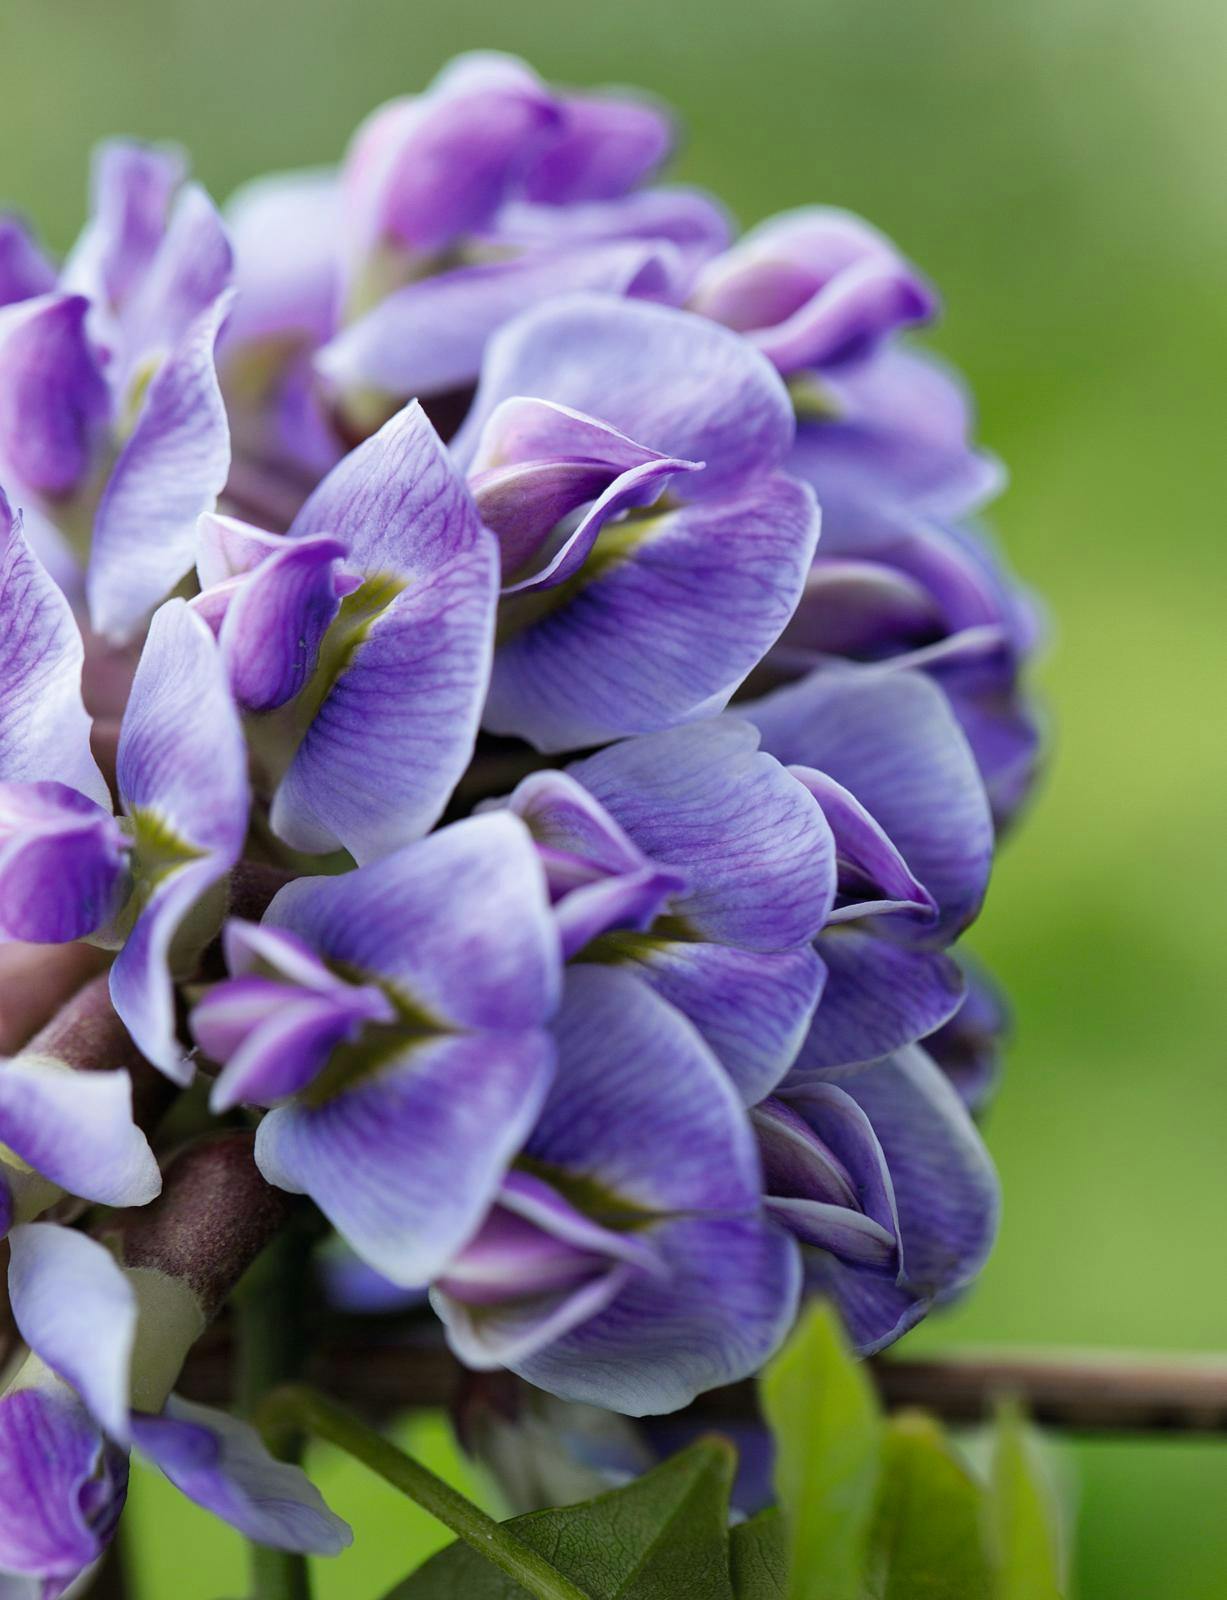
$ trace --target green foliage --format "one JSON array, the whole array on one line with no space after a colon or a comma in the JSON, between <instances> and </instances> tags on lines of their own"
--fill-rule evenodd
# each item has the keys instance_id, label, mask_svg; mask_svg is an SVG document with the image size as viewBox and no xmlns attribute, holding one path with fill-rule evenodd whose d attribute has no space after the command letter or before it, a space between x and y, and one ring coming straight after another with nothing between
<instances>
[{"instance_id":1,"label":"green foliage","mask_svg":"<svg viewBox=\"0 0 1227 1600\"><path fill-rule=\"evenodd\" d=\"M813 1308L763 1377L763 1410L775 1436L777 1452L776 1486L788 1529L789 1571L788 1600L857 1600L880 1468L881 1422L876 1396L865 1370L851 1359L835 1314L827 1305Z\"/></svg>"},{"instance_id":2,"label":"green foliage","mask_svg":"<svg viewBox=\"0 0 1227 1600\"><path fill-rule=\"evenodd\" d=\"M723 1440L701 1440L633 1483L576 1506L534 1513L514 1519L506 1527L519 1541L536 1550L594 1600L663 1600L685 1594L689 1600L734 1600L729 1574L728 1501L735 1461L731 1447ZM439 1554L386 1597L391 1600L524 1600L526 1591L494 1569L467 1545L455 1544Z\"/></svg>"},{"instance_id":3,"label":"green foliage","mask_svg":"<svg viewBox=\"0 0 1227 1600\"><path fill-rule=\"evenodd\" d=\"M787 1530L779 1510L772 1508L733 1528L730 1534L730 1564L735 1600L786 1600L788 1569Z\"/></svg>"},{"instance_id":4,"label":"green foliage","mask_svg":"<svg viewBox=\"0 0 1227 1600\"><path fill-rule=\"evenodd\" d=\"M1059 1532L1052 1488L1045 1479L1033 1440L1029 1437L1016 1406L1004 1406L999 1413L992 1468L989 1533L999 1579L995 1600L1063 1600L1060 1578Z\"/></svg>"},{"instance_id":5,"label":"green foliage","mask_svg":"<svg viewBox=\"0 0 1227 1600\"><path fill-rule=\"evenodd\" d=\"M993 1593L991 1567L984 1539L984 1490L951 1449L935 1421L921 1414L908 1413L891 1420L883 1442L881 1487L875 1511L862 1600L978 1600Z\"/></svg>"},{"instance_id":6,"label":"green foliage","mask_svg":"<svg viewBox=\"0 0 1227 1600\"><path fill-rule=\"evenodd\" d=\"M885 1420L865 1368L852 1358L832 1310L819 1305L810 1311L762 1379L762 1407L775 1436L779 1506L727 1530L735 1460L730 1445L718 1439L701 1440L633 1483L581 1504L522 1516L504 1524L507 1534L542 1557L590 1600L875 1600L1062 1600L1055 1499L1017 1409L1002 1408L988 1483L973 1475L935 1420L914 1411ZM477 1547L459 1542L436 1555L384 1600L524 1600L529 1591L491 1566Z\"/></svg>"}]
</instances>

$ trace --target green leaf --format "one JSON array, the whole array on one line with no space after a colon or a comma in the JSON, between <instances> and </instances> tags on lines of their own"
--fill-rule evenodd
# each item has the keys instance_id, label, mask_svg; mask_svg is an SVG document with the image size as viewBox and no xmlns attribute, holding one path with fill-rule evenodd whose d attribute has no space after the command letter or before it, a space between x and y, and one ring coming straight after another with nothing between
<instances>
[{"instance_id":1,"label":"green leaf","mask_svg":"<svg viewBox=\"0 0 1227 1600\"><path fill-rule=\"evenodd\" d=\"M826 1305L815 1305L767 1370L762 1382L762 1405L775 1437L777 1450L776 1487L788 1529L789 1571L788 1600L858 1600L878 1477L882 1428L881 1415L870 1380L848 1351L835 1313Z\"/></svg>"},{"instance_id":2,"label":"green leaf","mask_svg":"<svg viewBox=\"0 0 1227 1600\"><path fill-rule=\"evenodd\" d=\"M993 1572L985 1545L986 1492L952 1452L936 1422L918 1413L907 1413L890 1420L883 1444L883 1473L871 1534L871 1548L864 1600L992 1600Z\"/></svg>"},{"instance_id":3,"label":"green leaf","mask_svg":"<svg viewBox=\"0 0 1227 1600\"><path fill-rule=\"evenodd\" d=\"M719 1600L735 1600L729 1577L728 1500L736 1462L732 1447L722 1439L702 1439L633 1483L578 1505L528 1514L505 1524L518 1540L533 1548L595 1600ZM526 1591L489 1565L471 1548L460 1543L449 1546L391 1592L384 1600L522 1600Z\"/></svg>"},{"instance_id":4,"label":"green leaf","mask_svg":"<svg viewBox=\"0 0 1227 1600\"><path fill-rule=\"evenodd\" d=\"M992 1469L990 1531L997 1569L996 1600L1063 1600L1064 1592L1061 1581L1060 1540L1056 1495L1046 1477L1033 1441L1016 1406L1002 1406L998 1418Z\"/></svg>"},{"instance_id":5,"label":"green leaf","mask_svg":"<svg viewBox=\"0 0 1227 1600\"><path fill-rule=\"evenodd\" d=\"M785 1523L778 1510L772 1508L733 1528L730 1533L730 1563L735 1600L787 1600L787 1532Z\"/></svg>"}]
</instances>

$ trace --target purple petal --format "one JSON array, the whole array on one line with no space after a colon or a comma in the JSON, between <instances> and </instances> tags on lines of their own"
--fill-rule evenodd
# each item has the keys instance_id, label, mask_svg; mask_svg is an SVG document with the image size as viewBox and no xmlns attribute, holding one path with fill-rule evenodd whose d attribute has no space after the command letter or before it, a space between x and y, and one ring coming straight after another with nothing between
<instances>
[{"instance_id":1,"label":"purple petal","mask_svg":"<svg viewBox=\"0 0 1227 1600\"><path fill-rule=\"evenodd\" d=\"M129 374L137 362L178 347L196 322L208 313L231 284L233 257L222 221L206 192L195 183L180 189L157 249L132 297L124 317L124 342Z\"/></svg>"},{"instance_id":2,"label":"purple petal","mask_svg":"<svg viewBox=\"0 0 1227 1600\"><path fill-rule=\"evenodd\" d=\"M565 96L561 102L562 122L525 175L524 188L529 200L556 205L617 198L648 177L667 157L674 140L673 120L665 109L644 100L604 95Z\"/></svg>"},{"instance_id":3,"label":"purple petal","mask_svg":"<svg viewBox=\"0 0 1227 1600\"><path fill-rule=\"evenodd\" d=\"M66 1394L23 1388L0 1397L0 1573L25 1574L43 1580L21 1600L54 1600L99 1556L114 1531L126 1495L128 1463L124 1454L105 1444L84 1410Z\"/></svg>"},{"instance_id":4,"label":"purple petal","mask_svg":"<svg viewBox=\"0 0 1227 1600\"><path fill-rule=\"evenodd\" d=\"M109 805L109 793L90 751L90 722L81 699L81 677L84 655L81 637L67 600L31 552L23 533L20 513L14 513L0 489L0 613L4 643L0 653L0 779L9 783L52 781L74 788L101 804Z\"/></svg>"},{"instance_id":5,"label":"purple petal","mask_svg":"<svg viewBox=\"0 0 1227 1600\"><path fill-rule=\"evenodd\" d=\"M146 897L134 928L110 973L113 1003L144 1055L180 1079L186 1067L176 1041L170 962L172 940L183 919L201 897L238 859L245 839L248 801L246 748L218 649L205 623L178 599L156 612L133 683L120 734L117 769L119 792L134 826L134 871ZM209 729L207 741L196 736L197 729Z\"/></svg>"},{"instance_id":6,"label":"purple petal","mask_svg":"<svg viewBox=\"0 0 1227 1600\"><path fill-rule=\"evenodd\" d=\"M431 1294L432 1304L445 1322L450 1344L467 1364L480 1369L504 1366L552 1342L608 1305L635 1270L658 1276L667 1272L663 1258L643 1236L600 1227L580 1213L547 1184L524 1173L511 1172L482 1228L450 1264Z\"/></svg>"},{"instance_id":7,"label":"purple petal","mask_svg":"<svg viewBox=\"0 0 1227 1600\"><path fill-rule=\"evenodd\" d=\"M696 938L758 949L781 949L807 942L824 922L835 895L834 853L830 829L805 788L760 748L755 729L731 716L619 743L571 766L568 773L603 804L636 845L653 861L667 864L686 875L691 889L672 908Z\"/></svg>"},{"instance_id":8,"label":"purple petal","mask_svg":"<svg viewBox=\"0 0 1227 1600\"><path fill-rule=\"evenodd\" d=\"M752 1113L762 1153L768 1210L806 1244L821 1246L851 1263L898 1271L899 1224L892 1185L884 1154L868 1117L846 1091L833 1084L815 1084L790 1093L787 1100L769 1101Z\"/></svg>"},{"instance_id":9,"label":"purple petal","mask_svg":"<svg viewBox=\"0 0 1227 1600\"><path fill-rule=\"evenodd\" d=\"M424 834L438 819L471 758L488 679L498 581L497 545L482 529L479 541L409 584L369 621L357 621L338 643L339 670L300 742L273 799L270 818L275 832L292 847L312 854L344 848L361 864L372 861ZM366 589L352 596L360 618ZM345 611L336 628L347 627Z\"/></svg>"},{"instance_id":10,"label":"purple petal","mask_svg":"<svg viewBox=\"0 0 1227 1600\"><path fill-rule=\"evenodd\" d=\"M519 1375L557 1395L635 1416L677 1410L706 1389L733 1382L757 1372L782 1341L795 1315L800 1276L796 1245L781 1228L751 1216L677 1218L655 1226L645 1235L666 1259L669 1277L632 1274L610 1305L536 1353L508 1363Z\"/></svg>"},{"instance_id":11,"label":"purple petal","mask_svg":"<svg viewBox=\"0 0 1227 1600\"><path fill-rule=\"evenodd\" d=\"M680 873L657 866L638 849L594 797L566 773L549 771L532 774L520 784L506 802L507 809L523 819L537 844L560 934L564 959L569 959L600 934L615 928L646 929L673 897L684 892L688 882Z\"/></svg>"},{"instance_id":12,"label":"purple petal","mask_svg":"<svg viewBox=\"0 0 1227 1600\"><path fill-rule=\"evenodd\" d=\"M559 950L546 896L544 875L526 827L509 813L494 813L458 822L374 864L343 876L299 879L279 891L266 914L266 925L289 930L325 957L363 975L382 980L442 1027L507 1031L540 1026L554 1009L558 990Z\"/></svg>"},{"instance_id":13,"label":"purple petal","mask_svg":"<svg viewBox=\"0 0 1227 1600\"><path fill-rule=\"evenodd\" d=\"M550 593L505 599L501 612L504 636L496 655L484 726L495 732L517 734L543 750L578 748L686 722L719 710L778 637L798 601L817 537L817 514L807 489L778 473L747 486L737 499L687 505L636 521L609 526L572 584ZM695 472L687 476L688 487L706 476Z\"/></svg>"},{"instance_id":14,"label":"purple petal","mask_svg":"<svg viewBox=\"0 0 1227 1600\"><path fill-rule=\"evenodd\" d=\"M477 1227L534 1120L553 1071L553 1052L547 1034L529 1031L436 1037L411 1047L320 1105L288 1105L269 1112L257 1131L256 1159L267 1180L282 1188L310 1195L356 1253L395 1284L420 1285L435 1276Z\"/></svg>"},{"instance_id":15,"label":"purple petal","mask_svg":"<svg viewBox=\"0 0 1227 1600\"><path fill-rule=\"evenodd\" d=\"M0 307L48 293L55 287L57 271L35 242L29 230L18 216L0 214Z\"/></svg>"},{"instance_id":16,"label":"purple petal","mask_svg":"<svg viewBox=\"0 0 1227 1600\"><path fill-rule=\"evenodd\" d=\"M154 616L135 675L121 729L117 765L118 788L127 813L137 822L137 850L140 846L140 824L146 819L160 831L163 850L172 842L189 855L215 854L220 875L237 858L245 838L247 803L246 749L218 648L206 625L179 599L162 606ZM197 730L208 730L208 739L199 737Z\"/></svg>"},{"instance_id":17,"label":"purple petal","mask_svg":"<svg viewBox=\"0 0 1227 1600\"><path fill-rule=\"evenodd\" d=\"M196 318L152 380L132 434L119 457L98 507L86 585L94 629L119 642L134 635L151 609L178 583L193 564L197 518L213 508L226 480L230 462L229 429L214 366L214 346L230 301L224 293Z\"/></svg>"},{"instance_id":18,"label":"purple petal","mask_svg":"<svg viewBox=\"0 0 1227 1600\"><path fill-rule=\"evenodd\" d=\"M10 1234L9 1294L14 1320L28 1347L79 1394L97 1423L120 1444L128 1442L130 1370L137 1323L137 1298L123 1271L105 1247L81 1233L49 1223L17 1225Z\"/></svg>"},{"instance_id":19,"label":"purple petal","mask_svg":"<svg viewBox=\"0 0 1227 1600\"><path fill-rule=\"evenodd\" d=\"M817 941L817 950L828 973L823 995L793 1068L793 1078L799 1080L837 1067L874 1060L919 1039L947 1020L957 1009L965 992L961 970L944 952L913 949L880 936L865 922L832 925Z\"/></svg>"},{"instance_id":20,"label":"purple petal","mask_svg":"<svg viewBox=\"0 0 1227 1600\"><path fill-rule=\"evenodd\" d=\"M615 967L581 965L568 968L562 1005L554 1024L559 1068L546 1104L525 1148L533 1160L614 1193L622 1205L653 1212L754 1210L760 1197L757 1150L737 1095L694 1027L635 977Z\"/></svg>"},{"instance_id":21,"label":"purple petal","mask_svg":"<svg viewBox=\"0 0 1227 1600\"><path fill-rule=\"evenodd\" d=\"M924 1040L924 1048L950 1080L973 1116L983 1110L994 1092L1000 1075L1002 1047L1010 1027L1009 1009L1004 996L989 974L965 954L959 958L968 985L963 1002L952 1018Z\"/></svg>"},{"instance_id":22,"label":"purple petal","mask_svg":"<svg viewBox=\"0 0 1227 1600\"><path fill-rule=\"evenodd\" d=\"M881 827L854 795L827 775L811 768L791 767L790 771L817 801L831 829L835 843L841 905L829 915L829 922L846 921L853 917L901 908L935 917L937 910L929 893L910 871L905 860Z\"/></svg>"},{"instance_id":23,"label":"purple petal","mask_svg":"<svg viewBox=\"0 0 1227 1600\"><path fill-rule=\"evenodd\" d=\"M868 1115L886 1158L898 1211L902 1257L902 1281L923 1297L943 1299L969 1282L982 1268L995 1241L1000 1209L1000 1189L994 1166L981 1138L953 1087L924 1051L914 1046L842 1079L840 1084Z\"/></svg>"},{"instance_id":24,"label":"purple petal","mask_svg":"<svg viewBox=\"0 0 1227 1600\"><path fill-rule=\"evenodd\" d=\"M370 575L376 597L386 589L382 610L364 610L363 590L353 597L354 616L331 670L336 673L273 801L274 829L295 848L318 853L344 846L360 860L370 860L422 834L435 822L470 758L488 676L497 583L497 545L479 522L471 498L420 407L414 403L340 463L310 498L289 531L292 537L331 532L348 547L351 563Z\"/></svg>"},{"instance_id":25,"label":"purple petal","mask_svg":"<svg viewBox=\"0 0 1227 1600\"><path fill-rule=\"evenodd\" d=\"M125 1070L65 1071L61 1064L28 1052L0 1064L0 1141L32 1169L70 1194L99 1203L118 1206L145 1205L161 1191L161 1172L144 1133L133 1123L131 1078Z\"/></svg>"},{"instance_id":26,"label":"purple petal","mask_svg":"<svg viewBox=\"0 0 1227 1600\"><path fill-rule=\"evenodd\" d=\"M350 987L343 994L309 995L289 986L253 977L220 985L195 1008L192 1018L193 1035L209 1055L227 1063L210 1093L210 1107L217 1115L240 1103L273 1105L306 1087L320 1073L333 1049L344 1041L356 1041L367 1023L395 1021L395 1011L378 989ZM233 1051L221 1051L225 1034L251 1020L253 1012L259 1022Z\"/></svg>"},{"instance_id":27,"label":"purple petal","mask_svg":"<svg viewBox=\"0 0 1227 1600\"><path fill-rule=\"evenodd\" d=\"M180 152L121 140L106 141L95 150L91 178L91 218L64 267L63 282L112 314L120 310L145 276L162 242L174 194L185 177L185 162Z\"/></svg>"},{"instance_id":28,"label":"purple petal","mask_svg":"<svg viewBox=\"0 0 1227 1600\"><path fill-rule=\"evenodd\" d=\"M326 383L344 393L367 390L396 399L442 393L474 383L481 369L483 353L492 334L519 314L569 292L590 291L612 296L663 299L678 298L679 265L675 250L667 241L613 240L578 246L558 254L532 254L513 259L460 267L405 285L336 335L318 354L315 365Z\"/></svg>"},{"instance_id":29,"label":"purple petal","mask_svg":"<svg viewBox=\"0 0 1227 1600\"><path fill-rule=\"evenodd\" d=\"M856 521L867 509L943 520L959 518L976 509L1000 490L1004 477L997 461L973 449L969 441L970 413L962 385L933 359L892 348L837 375L823 374L837 419L801 426L787 468L815 486L823 507L827 533L833 544L854 533Z\"/></svg>"},{"instance_id":30,"label":"purple petal","mask_svg":"<svg viewBox=\"0 0 1227 1600\"><path fill-rule=\"evenodd\" d=\"M802 1252L805 1294L829 1297L836 1304L854 1352L861 1357L872 1355L889 1346L924 1318L932 1302L892 1276L847 1264L823 1250L806 1248Z\"/></svg>"},{"instance_id":31,"label":"purple petal","mask_svg":"<svg viewBox=\"0 0 1227 1600\"><path fill-rule=\"evenodd\" d=\"M225 357L256 342L298 337L322 344L333 332L338 288L338 242L341 218L339 179L333 171L306 170L266 175L244 185L226 202L225 222L235 256L236 305L221 341Z\"/></svg>"},{"instance_id":32,"label":"purple petal","mask_svg":"<svg viewBox=\"0 0 1227 1600\"><path fill-rule=\"evenodd\" d=\"M867 667L843 667L814 674L740 710L762 730L764 747L783 761L820 769L853 794L878 823L936 903L940 914L935 925L929 913L900 914L895 924L911 919L919 936L946 943L973 919L984 896L992 858L993 830L987 800L970 751L941 691L919 673Z\"/></svg>"},{"instance_id":33,"label":"purple petal","mask_svg":"<svg viewBox=\"0 0 1227 1600\"><path fill-rule=\"evenodd\" d=\"M662 456L639 445L603 423L549 402L514 398L499 405L482 435L470 482L482 521L499 536L504 574L511 578L543 550L545 564L507 587L510 594L554 587L579 573L604 525L627 511L649 506L660 498L676 474L701 472L703 464ZM556 525L586 505L582 517L554 550L546 541Z\"/></svg>"},{"instance_id":34,"label":"purple petal","mask_svg":"<svg viewBox=\"0 0 1227 1600\"><path fill-rule=\"evenodd\" d=\"M825 981L825 968L813 948L763 952L717 944L648 938L619 940L616 935L602 951L602 959L625 963L657 993L692 1022L726 1070L745 1105L752 1105L771 1093L791 1067L806 1036Z\"/></svg>"},{"instance_id":35,"label":"purple petal","mask_svg":"<svg viewBox=\"0 0 1227 1600\"><path fill-rule=\"evenodd\" d=\"M791 445L794 431L792 407L779 376L746 341L717 325L681 311L640 300L617 300L575 293L519 317L491 340L473 408L452 445L458 460L468 466L488 418L503 400L519 395L545 399L602 420L665 456L707 463L706 470L687 481L687 497L708 499L728 494L750 477L779 467Z\"/></svg>"},{"instance_id":36,"label":"purple petal","mask_svg":"<svg viewBox=\"0 0 1227 1600\"><path fill-rule=\"evenodd\" d=\"M491 217L513 181L520 176L544 132L559 118L554 99L528 67L514 58L487 51L461 56L449 64L423 95L391 102L374 113L354 138L343 175L351 250L361 259L384 240L414 251L438 251L460 236L477 230Z\"/></svg>"},{"instance_id":37,"label":"purple petal","mask_svg":"<svg viewBox=\"0 0 1227 1600\"><path fill-rule=\"evenodd\" d=\"M935 600L917 580L877 561L833 555L824 536L797 611L771 657L792 675L821 664L821 656L840 655L854 659L875 660L928 642L942 631L942 618Z\"/></svg>"},{"instance_id":38,"label":"purple petal","mask_svg":"<svg viewBox=\"0 0 1227 1600\"><path fill-rule=\"evenodd\" d=\"M132 1420L135 1441L142 1454L150 1458L182 1493L259 1544L314 1555L337 1555L353 1541L348 1525L330 1511L301 1468L273 1459L253 1427L223 1412L171 1396L162 1415L136 1414Z\"/></svg>"},{"instance_id":39,"label":"purple petal","mask_svg":"<svg viewBox=\"0 0 1227 1600\"><path fill-rule=\"evenodd\" d=\"M664 240L678 246L687 262L696 265L728 247L732 232L730 217L717 198L697 189L667 185L639 191L604 201L592 201L560 207L513 200L501 209L486 239L497 245L550 250L622 239Z\"/></svg>"},{"instance_id":40,"label":"purple petal","mask_svg":"<svg viewBox=\"0 0 1227 1600\"><path fill-rule=\"evenodd\" d=\"M290 538L325 533L344 543L353 565L369 575L385 574L422 581L445 568L451 559L470 552L487 542L469 492L420 405L413 403L396 414L374 435L344 458L316 489L290 526Z\"/></svg>"},{"instance_id":41,"label":"purple petal","mask_svg":"<svg viewBox=\"0 0 1227 1600\"><path fill-rule=\"evenodd\" d=\"M335 540L317 536L286 542L242 582L227 605L218 636L235 698L244 709L255 712L276 709L300 692L315 669L321 644L341 605L341 592L349 585L339 580L338 566L347 554L344 546Z\"/></svg>"},{"instance_id":42,"label":"purple petal","mask_svg":"<svg viewBox=\"0 0 1227 1600\"><path fill-rule=\"evenodd\" d=\"M110 395L84 327L90 304L82 296L49 294L0 310L0 458L23 484L53 498L71 495L90 474L110 410Z\"/></svg>"},{"instance_id":43,"label":"purple petal","mask_svg":"<svg viewBox=\"0 0 1227 1600\"><path fill-rule=\"evenodd\" d=\"M864 357L892 333L935 314L935 294L883 236L853 215L830 208L812 207L771 219L754 229L704 272L694 296L694 308L748 334L783 373L806 367L825 367Z\"/></svg>"},{"instance_id":44,"label":"purple petal","mask_svg":"<svg viewBox=\"0 0 1227 1600\"><path fill-rule=\"evenodd\" d=\"M118 907L125 876L127 842L113 815L77 791L56 783L0 784L0 938L38 943L66 943L90 935L107 923Z\"/></svg>"}]
</instances>

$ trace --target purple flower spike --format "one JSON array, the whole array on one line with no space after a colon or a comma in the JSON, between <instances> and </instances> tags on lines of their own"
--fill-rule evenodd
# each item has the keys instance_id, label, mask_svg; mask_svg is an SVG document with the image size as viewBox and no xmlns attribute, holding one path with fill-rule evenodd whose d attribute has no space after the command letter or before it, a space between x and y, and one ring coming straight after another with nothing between
<instances>
[{"instance_id":1,"label":"purple flower spike","mask_svg":"<svg viewBox=\"0 0 1227 1600\"><path fill-rule=\"evenodd\" d=\"M955 1294L982 1269L996 1234L1000 1196L991 1160L954 1089L924 1051L913 1047L829 1082L784 1089L781 1102L768 1102L754 1114L763 1153L768 1210L802 1242L808 1290L835 1298L857 1351L865 1355L885 1347L919 1320L931 1305Z\"/></svg>"},{"instance_id":2,"label":"purple flower spike","mask_svg":"<svg viewBox=\"0 0 1227 1600\"><path fill-rule=\"evenodd\" d=\"M749 724L726 717L617 744L561 773L538 773L525 780L505 803L528 823L545 866L565 954L625 965L690 1018L720 1059L748 1105L770 1093L793 1061L817 1004L823 981L823 966L810 946L835 902L836 868L832 831L802 785L763 751Z\"/></svg>"},{"instance_id":3,"label":"purple flower spike","mask_svg":"<svg viewBox=\"0 0 1227 1600\"><path fill-rule=\"evenodd\" d=\"M471 756L488 679L498 581L498 545L479 521L472 499L422 410L416 403L402 411L326 476L282 539L225 518L203 522L198 570L206 589L193 605L217 630L235 696L251 713L247 731L271 805L272 828L293 848L318 855L344 848L364 864L420 836L436 822Z\"/></svg>"},{"instance_id":4,"label":"purple flower spike","mask_svg":"<svg viewBox=\"0 0 1227 1600\"><path fill-rule=\"evenodd\" d=\"M275 1107L260 1124L255 1155L264 1175L281 1188L309 1193L361 1258L400 1285L428 1282L477 1225L535 1117L552 1073L553 1047L543 1027L556 1003L560 957L542 870L526 830L513 816L493 815L461 822L343 878L300 879L277 894L261 928L230 927L226 947L234 976L205 997L192 1016L199 1044L227 1062L214 1093L218 1107L244 1100Z\"/></svg>"},{"instance_id":5,"label":"purple flower spike","mask_svg":"<svg viewBox=\"0 0 1227 1600\"><path fill-rule=\"evenodd\" d=\"M707 1388L735 1380L758 1368L783 1336L795 1310L798 1259L785 1233L762 1217L758 1165L745 1116L716 1062L684 1019L626 973L581 966L568 972L565 1000L555 1026L559 1055L558 1076L525 1149L523 1169L512 1174L483 1228L448 1266L431 1295L461 1358L478 1366L504 1365L558 1395L637 1415L678 1409Z\"/></svg>"},{"instance_id":6,"label":"purple flower spike","mask_svg":"<svg viewBox=\"0 0 1227 1600\"><path fill-rule=\"evenodd\" d=\"M816 206L785 214L761 224L703 270L691 301L694 309L748 335L781 372L788 374L805 368L827 369L863 358L899 329L931 318L937 310L934 293L884 236L851 213Z\"/></svg>"},{"instance_id":7,"label":"purple flower spike","mask_svg":"<svg viewBox=\"0 0 1227 1600\"><path fill-rule=\"evenodd\" d=\"M478 495L491 494L503 433L511 434L520 484L537 483L545 491L528 519L534 534L553 503L579 510L584 492L596 503L586 520L561 538L556 589L505 598L485 724L494 732L517 734L544 750L575 748L681 723L718 710L781 631L799 598L817 534L817 512L802 486L777 470L792 441L793 421L787 394L771 367L737 336L685 313L645 303L574 296L519 318L492 341L472 412L453 445L457 458L475 474ZM584 479L575 459L581 429L606 440L597 457L622 470ZM497 517L517 548L526 524L499 509ZM671 471L670 500L646 510ZM520 396L551 403L530 412L523 398L508 412L499 408ZM614 455L612 430L625 440Z\"/></svg>"}]
</instances>

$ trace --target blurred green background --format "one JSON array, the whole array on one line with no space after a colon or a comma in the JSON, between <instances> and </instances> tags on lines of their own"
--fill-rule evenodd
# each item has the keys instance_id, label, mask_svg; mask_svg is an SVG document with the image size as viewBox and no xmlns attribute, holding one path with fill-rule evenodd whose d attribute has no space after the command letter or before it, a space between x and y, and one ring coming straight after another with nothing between
<instances>
[{"instance_id":1,"label":"blurred green background","mask_svg":"<svg viewBox=\"0 0 1227 1600\"><path fill-rule=\"evenodd\" d=\"M181 139L217 196L261 169L331 160L370 105L424 82L455 50L484 45L520 51L551 79L644 84L678 107L689 134L680 174L719 190L743 221L812 199L852 206L890 232L944 287L949 312L933 342L971 374L980 396L984 439L1010 463L1014 484L995 515L1013 560L1051 605L1055 640L1040 673L1053 710L1057 743L1048 782L1027 825L1005 853L976 942L1013 993L1019 1032L989 1135L1003 1172L1007 1210L999 1249L978 1291L960 1311L919 1331L914 1347L990 1341L1215 1351L1227 1344L1224 1004L1221 966L1225 815L1223 443L1227 326L1227 205L1221 171L1227 127L1227 11L1218 0L1037 0L903 5L886 0L622 0L616 5L446 0L0 0L0 197L27 210L57 246L80 222L87 147L112 131ZM1077 1578L1081 1600L1207 1600L1227 1594L1227 1443L1086 1444L1070 1451L1080 1484ZM131 1530L141 1546L142 1600L215 1600L244 1586L238 1541L142 1475ZM359 1529L359 1548L332 1566L321 1595L363 1600L410 1567L430 1529L353 1469L324 1461L326 1485ZM423 1436L446 1451L437 1424Z\"/></svg>"}]
</instances>

